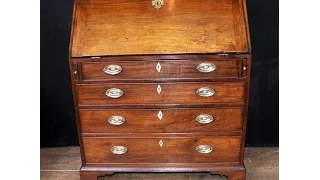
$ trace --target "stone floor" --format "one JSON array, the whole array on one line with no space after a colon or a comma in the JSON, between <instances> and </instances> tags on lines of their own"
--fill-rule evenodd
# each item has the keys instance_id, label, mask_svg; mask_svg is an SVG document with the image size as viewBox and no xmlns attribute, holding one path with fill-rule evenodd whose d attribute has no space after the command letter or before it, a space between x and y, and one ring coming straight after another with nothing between
<instances>
[{"instance_id":1,"label":"stone floor","mask_svg":"<svg viewBox=\"0 0 320 180\"><path fill-rule=\"evenodd\" d=\"M64 147L60 148L41 148L41 155L40 170L41 180L79 180L79 170L81 163L79 147ZM245 155L245 164L247 171L247 180L279 180L279 148L246 148ZM208 173L115 173L115 175L104 178L99 178L99 180L105 179L116 180L224 180L224 178L213 176Z\"/></svg>"}]
</instances>

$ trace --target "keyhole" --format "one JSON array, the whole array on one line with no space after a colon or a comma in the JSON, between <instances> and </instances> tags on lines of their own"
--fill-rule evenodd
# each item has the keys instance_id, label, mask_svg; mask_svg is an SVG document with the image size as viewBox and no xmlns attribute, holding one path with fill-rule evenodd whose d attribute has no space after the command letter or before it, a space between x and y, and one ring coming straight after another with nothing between
<instances>
[{"instance_id":1,"label":"keyhole","mask_svg":"<svg viewBox=\"0 0 320 180\"><path fill-rule=\"evenodd\" d=\"M154 8L158 9L162 7L163 3L163 0L152 0L152 4L154 7Z\"/></svg>"}]
</instances>

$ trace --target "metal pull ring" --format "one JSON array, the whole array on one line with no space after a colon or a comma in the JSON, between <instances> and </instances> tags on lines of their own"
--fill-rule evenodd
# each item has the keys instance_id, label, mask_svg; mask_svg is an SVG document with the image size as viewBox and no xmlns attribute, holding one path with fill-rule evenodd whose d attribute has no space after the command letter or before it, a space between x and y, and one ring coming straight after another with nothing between
<instances>
[{"instance_id":1,"label":"metal pull ring","mask_svg":"<svg viewBox=\"0 0 320 180\"><path fill-rule=\"evenodd\" d=\"M206 73L213 72L216 68L216 66L214 64L205 62L203 63L202 63L197 66L197 70L201 72Z\"/></svg>"},{"instance_id":2,"label":"metal pull ring","mask_svg":"<svg viewBox=\"0 0 320 180\"><path fill-rule=\"evenodd\" d=\"M124 95L124 92L120 89L116 88L112 88L108 90L105 92L105 95L111 98L118 98Z\"/></svg>"},{"instance_id":3,"label":"metal pull ring","mask_svg":"<svg viewBox=\"0 0 320 180\"><path fill-rule=\"evenodd\" d=\"M122 70L121 66L117 65L110 65L106 66L103 70L105 73L111 75L115 75L119 74Z\"/></svg>"},{"instance_id":4,"label":"metal pull ring","mask_svg":"<svg viewBox=\"0 0 320 180\"><path fill-rule=\"evenodd\" d=\"M213 148L209 145L200 145L196 147L196 151L202 154L207 154L212 152L213 150Z\"/></svg>"},{"instance_id":5,"label":"metal pull ring","mask_svg":"<svg viewBox=\"0 0 320 180\"><path fill-rule=\"evenodd\" d=\"M125 154L128 150L126 147L122 146L114 146L111 148L111 152L114 154L119 155Z\"/></svg>"},{"instance_id":6,"label":"metal pull ring","mask_svg":"<svg viewBox=\"0 0 320 180\"><path fill-rule=\"evenodd\" d=\"M214 95L215 93L215 91L211 88L205 87L201 87L203 88L199 88L196 92L199 96L204 97L209 97Z\"/></svg>"},{"instance_id":7,"label":"metal pull ring","mask_svg":"<svg viewBox=\"0 0 320 180\"><path fill-rule=\"evenodd\" d=\"M211 115L203 114L200 115L196 117L196 121L201 124L207 124L211 123L214 119Z\"/></svg>"},{"instance_id":8,"label":"metal pull ring","mask_svg":"<svg viewBox=\"0 0 320 180\"><path fill-rule=\"evenodd\" d=\"M121 116L111 116L108 120L109 123L113 125L117 125L116 126L124 124L126 122L125 118L124 118Z\"/></svg>"}]
</instances>

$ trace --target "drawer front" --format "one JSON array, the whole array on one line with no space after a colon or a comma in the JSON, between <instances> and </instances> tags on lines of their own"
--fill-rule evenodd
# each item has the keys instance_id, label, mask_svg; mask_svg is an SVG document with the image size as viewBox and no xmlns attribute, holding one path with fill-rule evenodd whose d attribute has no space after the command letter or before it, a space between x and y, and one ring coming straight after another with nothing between
<instances>
[{"instance_id":1,"label":"drawer front","mask_svg":"<svg viewBox=\"0 0 320 180\"><path fill-rule=\"evenodd\" d=\"M166 138L104 138L100 137L96 138L90 137L84 137L83 141L86 163L155 163L153 162L162 163L200 163L223 162L235 162L239 161L241 137L231 137L217 136L215 137L178 137ZM210 153L210 146L212 147L212 151ZM197 147L200 152L196 151ZM210 145L208 146L200 146L202 145ZM111 149L116 146L118 148Z\"/></svg>"},{"instance_id":2,"label":"drawer front","mask_svg":"<svg viewBox=\"0 0 320 180\"><path fill-rule=\"evenodd\" d=\"M224 78L237 78L238 74L237 59L231 60L185 60L163 61L122 61L90 63L82 63L82 77L84 81L111 80L118 80L125 79L130 80L130 79L134 80L165 79L201 79Z\"/></svg>"},{"instance_id":3,"label":"drawer front","mask_svg":"<svg viewBox=\"0 0 320 180\"><path fill-rule=\"evenodd\" d=\"M97 84L99 85L91 84L77 84L78 100L79 105L92 105L115 104L195 104L214 103L243 102L244 98L244 82L231 82L227 83L157 83L147 83L105 84ZM111 97L107 97L106 93Z\"/></svg>"},{"instance_id":4,"label":"drawer front","mask_svg":"<svg viewBox=\"0 0 320 180\"><path fill-rule=\"evenodd\" d=\"M139 133L137 132L146 133L152 133L197 132L207 132L230 131L241 131L242 127L242 107L235 107L233 108L194 109L151 109L143 110L145 109L135 110L88 110L84 109L80 110L80 118L82 130L82 133Z\"/></svg>"}]
</instances>

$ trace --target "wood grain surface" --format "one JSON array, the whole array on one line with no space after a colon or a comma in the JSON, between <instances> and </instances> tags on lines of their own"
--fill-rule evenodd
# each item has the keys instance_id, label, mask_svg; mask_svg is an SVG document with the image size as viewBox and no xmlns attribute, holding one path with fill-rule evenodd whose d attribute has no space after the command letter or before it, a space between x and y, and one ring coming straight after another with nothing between
<instances>
[{"instance_id":1,"label":"wood grain surface","mask_svg":"<svg viewBox=\"0 0 320 180\"><path fill-rule=\"evenodd\" d=\"M219 102L244 102L244 82L231 82L229 83L157 83L144 83L100 84L77 84L78 98L78 105L92 105L115 104L199 104ZM116 88L120 89L125 92L122 97L115 99L106 96L105 93L107 90L112 88ZM210 97L201 97L195 92L202 87L207 87L211 88L215 90L215 94ZM160 85L162 89L160 95L157 91L158 85Z\"/></svg>"},{"instance_id":2,"label":"wood grain surface","mask_svg":"<svg viewBox=\"0 0 320 180\"><path fill-rule=\"evenodd\" d=\"M113 80L134 80L157 79L178 79L182 80L187 79L210 79L219 77L220 78L238 78L238 62L236 59L226 60L208 60L204 59L202 60L186 60L166 61L162 60L154 61L126 61L96 62L86 62L82 63L82 75L83 81ZM107 65L116 65L121 66L122 70L118 75L112 75L106 74L103 70ZM197 68L198 65L205 62L213 64L216 68L214 71L206 73L198 71ZM160 68L159 73L156 68L159 62Z\"/></svg>"},{"instance_id":3,"label":"wood grain surface","mask_svg":"<svg viewBox=\"0 0 320 180\"><path fill-rule=\"evenodd\" d=\"M164 6L159 9L152 8L151 0L126 0L122 1L106 0L78 0L76 11L74 17L71 47L71 57L90 56L112 55L149 54L168 54L191 53L205 53L238 52L245 53L250 51L246 22L242 0L190 0L186 1L182 0L165 0Z\"/></svg>"},{"instance_id":4,"label":"wood grain surface","mask_svg":"<svg viewBox=\"0 0 320 180\"><path fill-rule=\"evenodd\" d=\"M208 132L215 131L213 132L230 131L242 131L243 108L239 107L231 107L227 108L198 109L194 108L190 109L128 109L124 110L112 109L114 110L106 109L102 110L80 109L80 117L82 133L155 133L159 133L202 132ZM201 124L196 121L196 117L202 114L206 114L211 115L214 119L214 121L208 124ZM113 125L108 122L108 119L112 116L121 116L126 120L124 124L120 125ZM160 110L162 115L160 120L158 116Z\"/></svg>"},{"instance_id":5,"label":"wood grain surface","mask_svg":"<svg viewBox=\"0 0 320 180\"><path fill-rule=\"evenodd\" d=\"M130 136L126 138L122 138L83 137L83 142L86 162L87 164L98 163L98 164L105 163L149 163L187 163L230 162L235 162L239 161L240 155L240 151L241 137L215 136L217 137L175 137L153 138L155 137L138 138ZM202 154L196 151L196 147L200 145L209 145L213 147L213 152L206 154ZM111 148L115 146L124 146L128 149L127 153L120 155L116 155L111 152ZM163 146L159 145L160 139L163 143Z\"/></svg>"}]
</instances>

